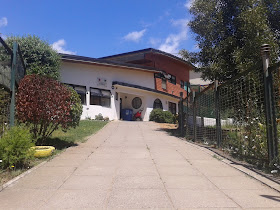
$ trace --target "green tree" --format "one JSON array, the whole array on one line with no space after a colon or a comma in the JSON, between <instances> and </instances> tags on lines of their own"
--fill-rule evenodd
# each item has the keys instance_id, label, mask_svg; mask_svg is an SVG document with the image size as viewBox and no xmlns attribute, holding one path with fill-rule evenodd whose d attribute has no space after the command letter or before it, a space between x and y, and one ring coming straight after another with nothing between
<instances>
[{"instance_id":1,"label":"green tree","mask_svg":"<svg viewBox=\"0 0 280 210\"><path fill-rule=\"evenodd\" d=\"M11 48L15 40L20 46L21 51L26 65L27 70L27 74L36 74L50 77L55 79L59 79L60 74L59 73L61 59L58 53L54 50L51 47L47 42L42 40L37 36L28 35L23 37L15 36L9 36L5 41Z\"/></svg>"},{"instance_id":2,"label":"green tree","mask_svg":"<svg viewBox=\"0 0 280 210\"><path fill-rule=\"evenodd\" d=\"M82 108L81 101L78 95L74 90L69 88L65 85L54 79L37 75L26 75L20 82L17 94L17 116L18 122L23 123L28 126L35 139L42 138L43 141L52 134L56 130L61 127L64 132L71 127L76 127L79 123L80 117L82 113Z\"/></svg>"},{"instance_id":3,"label":"green tree","mask_svg":"<svg viewBox=\"0 0 280 210\"><path fill-rule=\"evenodd\" d=\"M279 37L280 31L279 20L274 17L280 17L280 6L278 0L267 0L265 1L259 0L196 0L190 10L193 17L189 24L191 30L195 33L200 51L195 53L184 50L180 52L185 59L198 64L197 71L202 72L202 77L206 79L224 81L229 79L241 72L251 68L262 69L262 62L260 50L261 45L265 43L271 45L271 64L275 63L279 55Z\"/></svg>"}]
</instances>

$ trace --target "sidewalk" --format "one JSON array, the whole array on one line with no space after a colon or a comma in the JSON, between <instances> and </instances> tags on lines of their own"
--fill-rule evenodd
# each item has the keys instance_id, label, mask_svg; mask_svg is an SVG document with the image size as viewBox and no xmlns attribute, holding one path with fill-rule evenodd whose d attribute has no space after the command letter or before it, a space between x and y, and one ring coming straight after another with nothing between
<instances>
[{"instance_id":1,"label":"sidewalk","mask_svg":"<svg viewBox=\"0 0 280 210\"><path fill-rule=\"evenodd\" d=\"M280 194L220 160L203 150L191 144L162 132L157 124L150 122L112 122L82 145L68 149L57 157L38 168L0 192L0 209L80 209L84 208L97 209L117 209L139 209L143 208L184 209L212 208L217 209L257 209L280 209Z\"/></svg>"}]
</instances>

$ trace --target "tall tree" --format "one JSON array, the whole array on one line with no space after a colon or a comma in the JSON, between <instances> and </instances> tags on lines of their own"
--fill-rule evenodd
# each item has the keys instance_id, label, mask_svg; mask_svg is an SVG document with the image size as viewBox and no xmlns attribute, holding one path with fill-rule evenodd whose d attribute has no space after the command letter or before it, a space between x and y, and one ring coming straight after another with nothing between
<instances>
[{"instance_id":1,"label":"tall tree","mask_svg":"<svg viewBox=\"0 0 280 210\"><path fill-rule=\"evenodd\" d=\"M27 74L36 74L50 77L55 79L59 79L60 73L59 75L59 71L61 60L59 54L54 50L51 47L46 41L42 40L37 36L26 35L22 37L16 36L12 36L8 37L5 41L12 47L14 41L16 41L20 46L21 51L24 59L26 63Z\"/></svg>"},{"instance_id":2,"label":"tall tree","mask_svg":"<svg viewBox=\"0 0 280 210\"><path fill-rule=\"evenodd\" d=\"M200 51L195 53L182 50L181 55L192 62L197 63L199 67L197 70L201 72L203 78L213 80L217 79L221 81L227 80L239 73L250 68L261 68L262 64L260 49L261 45L265 43L271 45L271 62L274 63L277 61L279 54L279 19L275 21L275 15L280 15L279 9L280 7L278 0L195 0L193 5L190 10L193 17L189 24L192 31L196 34L196 38Z\"/></svg>"}]
</instances>

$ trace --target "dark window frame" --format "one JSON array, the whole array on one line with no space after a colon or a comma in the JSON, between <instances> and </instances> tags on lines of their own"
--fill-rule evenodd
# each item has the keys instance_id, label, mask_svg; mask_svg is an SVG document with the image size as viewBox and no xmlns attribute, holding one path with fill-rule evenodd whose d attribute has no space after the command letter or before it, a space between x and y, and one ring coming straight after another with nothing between
<instances>
[{"instance_id":1,"label":"dark window frame","mask_svg":"<svg viewBox=\"0 0 280 210\"><path fill-rule=\"evenodd\" d=\"M166 90L167 88L167 83L166 78L162 78L162 89Z\"/></svg>"},{"instance_id":2,"label":"dark window frame","mask_svg":"<svg viewBox=\"0 0 280 210\"><path fill-rule=\"evenodd\" d=\"M182 80L181 79L180 84L181 88L184 89L185 82Z\"/></svg>"},{"instance_id":3,"label":"dark window frame","mask_svg":"<svg viewBox=\"0 0 280 210\"><path fill-rule=\"evenodd\" d=\"M67 83L63 83L66 85L71 87L76 91L79 96L81 100L82 105L87 105L87 101L86 96L87 91L86 86L71 84ZM78 91L75 89L76 87L80 88L84 88L85 90L84 94L82 93L80 92L82 91Z\"/></svg>"},{"instance_id":4,"label":"dark window frame","mask_svg":"<svg viewBox=\"0 0 280 210\"><path fill-rule=\"evenodd\" d=\"M168 107L169 111L173 114L176 114L177 112L177 104L172 102L168 102Z\"/></svg>"},{"instance_id":5,"label":"dark window frame","mask_svg":"<svg viewBox=\"0 0 280 210\"><path fill-rule=\"evenodd\" d=\"M156 78L162 78L162 73L155 73L154 76Z\"/></svg>"},{"instance_id":6,"label":"dark window frame","mask_svg":"<svg viewBox=\"0 0 280 210\"><path fill-rule=\"evenodd\" d=\"M176 85L176 76L170 74L170 79L168 79L169 82Z\"/></svg>"},{"instance_id":7,"label":"dark window frame","mask_svg":"<svg viewBox=\"0 0 280 210\"><path fill-rule=\"evenodd\" d=\"M133 108L133 109L137 109L141 108L142 104L143 103L141 98L139 97L134 97L131 102L131 104ZM136 99L140 99L140 106L139 103L137 107L133 105L136 105L134 103Z\"/></svg>"},{"instance_id":8,"label":"dark window frame","mask_svg":"<svg viewBox=\"0 0 280 210\"><path fill-rule=\"evenodd\" d=\"M100 106L104 107L111 108L111 94L112 94L110 90L97 88L91 87L90 88L90 105ZM103 94L102 95L102 91L105 91L109 93L109 95L108 96ZM100 93L92 92L92 89L97 90L99 91L96 91ZM109 105L104 105L106 102L107 101Z\"/></svg>"},{"instance_id":9,"label":"dark window frame","mask_svg":"<svg viewBox=\"0 0 280 210\"><path fill-rule=\"evenodd\" d=\"M153 105L153 109L159 109L163 110L163 106L161 100L157 98L156 100L155 98Z\"/></svg>"}]
</instances>

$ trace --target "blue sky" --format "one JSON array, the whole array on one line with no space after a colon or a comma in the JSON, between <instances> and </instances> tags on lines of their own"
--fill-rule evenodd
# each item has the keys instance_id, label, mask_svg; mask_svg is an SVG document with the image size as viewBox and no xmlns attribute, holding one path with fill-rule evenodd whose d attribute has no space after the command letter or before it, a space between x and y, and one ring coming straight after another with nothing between
<instances>
[{"instance_id":1,"label":"blue sky","mask_svg":"<svg viewBox=\"0 0 280 210\"><path fill-rule=\"evenodd\" d=\"M36 0L15 0L13 1L2 1L0 9L0 30L1 36L34 34L49 42L57 51L72 54L87 56L96 58L121 53L152 47L176 55L180 49L186 49L190 51L196 51L196 43L193 35L186 25L191 18L187 8L191 5L191 0L109 0L94 0L88 1L82 0L78 1L70 0L67 1L57 0L40 1Z\"/></svg>"}]
</instances>

